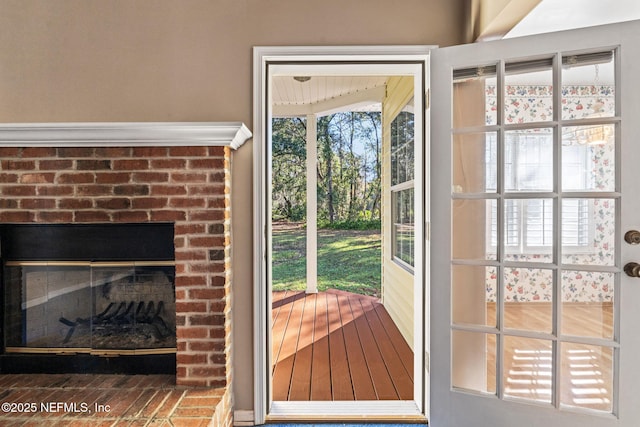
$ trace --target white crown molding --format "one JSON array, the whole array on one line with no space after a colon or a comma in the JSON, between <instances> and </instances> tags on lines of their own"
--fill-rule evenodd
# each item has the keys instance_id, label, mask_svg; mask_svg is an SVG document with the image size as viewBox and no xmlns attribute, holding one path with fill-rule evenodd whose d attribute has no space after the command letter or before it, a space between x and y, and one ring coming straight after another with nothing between
<instances>
[{"instance_id":1,"label":"white crown molding","mask_svg":"<svg viewBox=\"0 0 640 427\"><path fill-rule=\"evenodd\" d=\"M251 132L242 122L177 122L173 123L151 122L115 122L111 123L32 123L0 124L0 147L115 147L148 146L227 146L236 149L252 136Z\"/></svg>"}]
</instances>

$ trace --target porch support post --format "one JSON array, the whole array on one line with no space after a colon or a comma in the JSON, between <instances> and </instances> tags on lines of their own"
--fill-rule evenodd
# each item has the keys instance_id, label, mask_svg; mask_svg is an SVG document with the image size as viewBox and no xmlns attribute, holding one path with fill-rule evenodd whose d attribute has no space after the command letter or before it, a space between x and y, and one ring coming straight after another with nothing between
<instances>
[{"instance_id":1,"label":"porch support post","mask_svg":"<svg viewBox=\"0 0 640 427\"><path fill-rule=\"evenodd\" d=\"M307 192L306 215L306 233L307 238L306 247L306 293L318 293L317 284L317 117L313 114L306 115L306 167L307 173L306 186Z\"/></svg>"}]
</instances>

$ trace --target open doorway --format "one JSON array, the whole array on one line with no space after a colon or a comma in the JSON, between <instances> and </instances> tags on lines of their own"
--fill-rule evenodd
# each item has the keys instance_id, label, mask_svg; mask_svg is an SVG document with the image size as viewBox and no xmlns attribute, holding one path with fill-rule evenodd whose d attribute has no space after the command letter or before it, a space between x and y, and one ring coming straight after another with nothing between
<instances>
[{"instance_id":1,"label":"open doorway","mask_svg":"<svg viewBox=\"0 0 640 427\"><path fill-rule=\"evenodd\" d=\"M286 417L347 417L371 406L371 415L424 416L425 338L424 225L424 60L411 63L366 61L354 63L263 62L265 80L263 170L261 187L267 191L260 201L265 234L263 276L259 279L264 298L261 347L266 398L263 402L271 420Z\"/></svg>"},{"instance_id":2,"label":"open doorway","mask_svg":"<svg viewBox=\"0 0 640 427\"><path fill-rule=\"evenodd\" d=\"M413 94L413 77L405 77L404 96L400 95L396 79L386 76L279 76L272 77L271 162L271 223L272 361L273 401L411 400L413 396L412 299L399 303L390 296L387 306L395 310L393 317L385 308L383 290L404 284L382 270L394 268L385 264L383 253L382 225L383 211L395 201L401 209L390 208L395 219L387 222L403 224L397 235L399 251L394 255L411 278L413 239L413 193L406 192L399 196L392 193L381 176L390 174L409 189L413 178L413 112L397 112L394 106ZM333 110L323 111L328 100L332 101ZM402 331L395 322L404 323Z\"/></svg>"}]
</instances>

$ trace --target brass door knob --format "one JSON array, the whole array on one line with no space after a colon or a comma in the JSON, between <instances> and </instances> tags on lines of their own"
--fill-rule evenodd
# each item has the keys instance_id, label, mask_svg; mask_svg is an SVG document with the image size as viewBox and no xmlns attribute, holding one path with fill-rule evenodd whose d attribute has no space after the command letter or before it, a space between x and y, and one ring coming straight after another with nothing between
<instances>
[{"instance_id":1,"label":"brass door knob","mask_svg":"<svg viewBox=\"0 0 640 427\"><path fill-rule=\"evenodd\" d=\"M624 240L628 243L634 245L640 244L640 231L636 230L630 230L626 232L624 236Z\"/></svg>"},{"instance_id":2,"label":"brass door knob","mask_svg":"<svg viewBox=\"0 0 640 427\"><path fill-rule=\"evenodd\" d=\"M624 272L630 277L640 277L640 264L639 264L635 262L628 262L624 267Z\"/></svg>"}]
</instances>

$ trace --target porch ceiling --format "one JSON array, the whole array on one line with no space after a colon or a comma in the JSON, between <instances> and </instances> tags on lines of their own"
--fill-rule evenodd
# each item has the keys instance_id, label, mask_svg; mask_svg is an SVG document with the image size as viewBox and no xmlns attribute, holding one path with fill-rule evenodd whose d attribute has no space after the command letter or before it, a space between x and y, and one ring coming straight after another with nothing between
<instances>
[{"instance_id":1,"label":"porch ceiling","mask_svg":"<svg viewBox=\"0 0 640 427\"><path fill-rule=\"evenodd\" d=\"M309 114L324 115L339 111L380 111L382 98L388 77L384 76L305 76L310 78L305 81L300 81L293 76L274 76L272 80L272 113L274 117L301 116Z\"/></svg>"}]
</instances>

